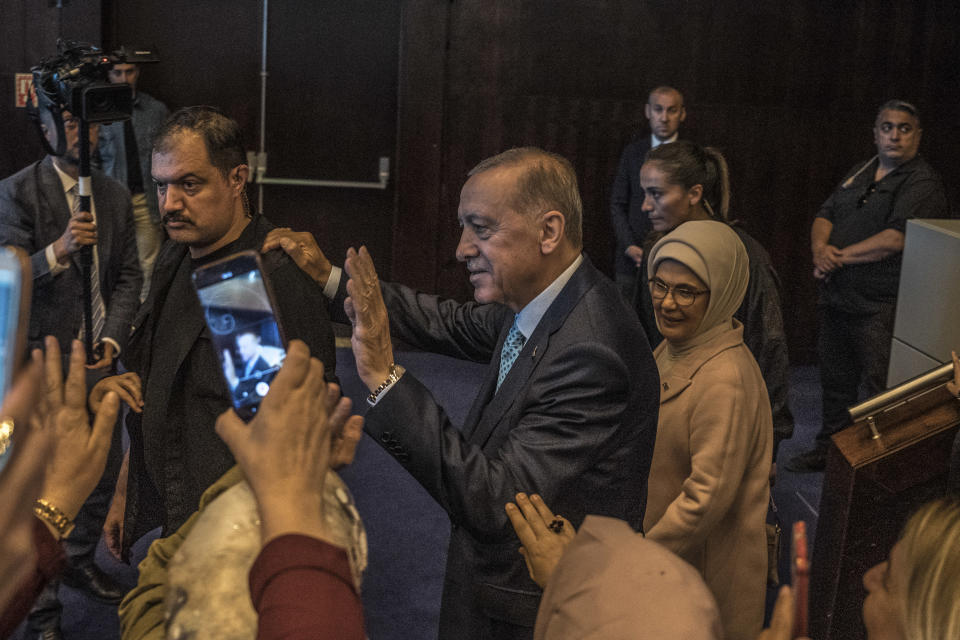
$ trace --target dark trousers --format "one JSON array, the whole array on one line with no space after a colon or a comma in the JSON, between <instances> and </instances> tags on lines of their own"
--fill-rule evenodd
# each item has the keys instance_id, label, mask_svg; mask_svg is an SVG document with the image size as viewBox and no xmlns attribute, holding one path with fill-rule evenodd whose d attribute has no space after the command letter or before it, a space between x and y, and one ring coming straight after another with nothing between
<instances>
[{"instance_id":1,"label":"dark trousers","mask_svg":"<svg viewBox=\"0 0 960 640\"><path fill-rule=\"evenodd\" d=\"M94 555L102 533L103 525L113 497L123 457L121 420L115 425L104 473L94 490L86 501L74 520L75 528L63 543L68 562L75 565L80 565L94 561ZM28 617L29 628L40 630L58 626L62 609L57 593L60 585L60 579L54 579L49 582L37 599Z\"/></svg>"},{"instance_id":2,"label":"dark trousers","mask_svg":"<svg viewBox=\"0 0 960 640\"><path fill-rule=\"evenodd\" d=\"M847 409L859 401L861 384L867 398L885 389L888 370L894 320L895 304L888 304L878 313L865 315L851 314L826 306L820 306L820 332L818 344L822 393L823 420L821 429L816 438L816 447L825 449L831 435L850 425Z\"/></svg>"}]
</instances>

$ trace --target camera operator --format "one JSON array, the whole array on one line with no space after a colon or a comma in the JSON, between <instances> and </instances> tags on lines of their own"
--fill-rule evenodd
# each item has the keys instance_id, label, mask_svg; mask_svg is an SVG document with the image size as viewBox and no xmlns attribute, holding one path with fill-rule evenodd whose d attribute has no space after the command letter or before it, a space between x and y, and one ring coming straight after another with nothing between
<instances>
[{"instance_id":1,"label":"camera operator","mask_svg":"<svg viewBox=\"0 0 960 640\"><path fill-rule=\"evenodd\" d=\"M81 248L92 247L90 278L93 343L99 356L88 368L94 377L111 371L115 358L123 351L138 304L142 280L136 250L130 195L123 185L95 170L90 177L92 192L89 210L82 210L79 189L81 154L81 123L62 98L53 97L41 87L38 91L37 120L49 155L0 182L0 243L21 247L32 257L33 289L28 337L31 347L41 346L42 336L55 335L63 352L69 354L71 341L84 333L83 277L80 262ZM100 601L115 603L121 599L124 590L94 564L94 555L121 461L120 431L115 432L104 476L76 518L76 530L64 546L70 563L64 575L64 583L81 589ZM50 584L30 614L30 633L38 637L59 639L60 604L57 598L57 584ZM90 148L97 146L98 125L89 126Z\"/></svg>"},{"instance_id":2,"label":"camera operator","mask_svg":"<svg viewBox=\"0 0 960 640\"><path fill-rule=\"evenodd\" d=\"M130 84L133 92L133 109L131 119L104 125L101 129L99 154L104 172L125 184L131 192L137 249L143 277L141 301L145 299L150 287L152 268L164 239L164 233L161 225L156 191L151 181L151 137L170 113L168 108L161 102L137 88L141 70L141 64L125 62L113 63L108 75L110 82ZM122 59L127 59L126 51L121 49L120 54Z\"/></svg>"}]
</instances>

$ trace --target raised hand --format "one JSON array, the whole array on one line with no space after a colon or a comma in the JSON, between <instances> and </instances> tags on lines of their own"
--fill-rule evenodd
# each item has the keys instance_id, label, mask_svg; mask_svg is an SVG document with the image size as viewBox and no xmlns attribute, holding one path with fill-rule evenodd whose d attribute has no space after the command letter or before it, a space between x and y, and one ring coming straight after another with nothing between
<instances>
[{"instance_id":1,"label":"raised hand","mask_svg":"<svg viewBox=\"0 0 960 640\"><path fill-rule=\"evenodd\" d=\"M82 342L73 340L67 379L63 379L59 344L56 338L48 336L45 342L45 386L44 399L37 413L42 428L50 431L53 441L53 449L48 461L42 496L72 519L95 487L103 474L119 407L119 397L115 392L107 391L101 399L91 428L87 411L87 395L84 369L85 355Z\"/></svg>"},{"instance_id":2,"label":"raised hand","mask_svg":"<svg viewBox=\"0 0 960 640\"><path fill-rule=\"evenodd\" d=\"M353 326L351 341L359 377L371 391L388 378L393 361L393 351L389 328L389 319L380 288L380 284L370 254L364 246L358 252L352 248L348 250L345 267L350 279L347 284L347 292L349 296L344 303L344 309Z\"/></svg>"},{"instance_id":3,"label":"raised hand","mask_svg":"<svg viewBox=\"0 0 960 640\"><path fill-rule=\"evenodd\" d=\"M231 450L244 472L259 505L263 544L284 533L299 533L324 538L326 529L322 514L322 501L324 481L334 456L332 441L344 431L348 421L354 429L362 419L350 416L350 400L330 395L323 377L323 364L309 355L309 350L302 341L292 340L286 358L253 420L248 424L243 423L232 409L222 414L215 423L217 432Z\"/></svg>"}]
</instances>

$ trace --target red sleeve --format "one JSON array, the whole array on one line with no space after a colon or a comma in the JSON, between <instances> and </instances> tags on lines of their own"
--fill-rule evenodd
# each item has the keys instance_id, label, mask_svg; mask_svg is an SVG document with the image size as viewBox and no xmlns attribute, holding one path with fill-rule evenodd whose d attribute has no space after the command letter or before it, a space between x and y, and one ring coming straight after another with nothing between
<instances>
[{"instance_id":1,"label":"red sleeve","mask_svg":"<svg viewBox=\"0 0 960 640\"><path fill-rule=\"evenodd\" d=\"M34 602L50 579L59 574L64 562L64 554L60 545L47 528L39 519L33 518L33 540L37 553L36 560L33 570L22 582L0 615L0 638L8 637L29 612Z\"/></svg>"},{"instance_id":2,"label":"red sleeve","mask_svg":"<svg viewBox=\"0 0 960 640\"><path fill-rule=\"evenodd\" d=\"M345 550L309 536L290 534L272 539L261 551L249 573L249 585L253 605L259 616L258 640L287 640L323 638L327 640L364 640L365 636L361 601L354 587L348 558Z\"/></svg>"}]
</instances>

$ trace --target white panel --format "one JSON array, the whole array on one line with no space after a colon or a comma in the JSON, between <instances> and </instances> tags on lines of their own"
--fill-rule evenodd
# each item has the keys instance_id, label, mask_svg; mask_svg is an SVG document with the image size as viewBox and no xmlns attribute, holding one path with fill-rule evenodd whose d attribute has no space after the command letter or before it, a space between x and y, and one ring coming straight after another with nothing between
<instances>
[{"instance_id":1,"label":"white panel","mask_svg":"<svg viewBox=\"0 0 960 640\"><path fill-rule=\"evenodd\" d=\"M926 219L908 221L894 332L895 338L927 358L932 365L949 361L951 348L960 350L960 220ZM887 379L893 381L893 358Z\"/></svg>"},{"instance_id":2,"label":"white panel","mask_svg":"<svg viewBox=\"0 0 960 640\"><path fill-rule=\"evenodd\" d=\"M891 346L891 354L888 372L887 388L891 388L920 374L927 372L944 364L920 352L894 337Z\"/></svg>"}]
</instances>

